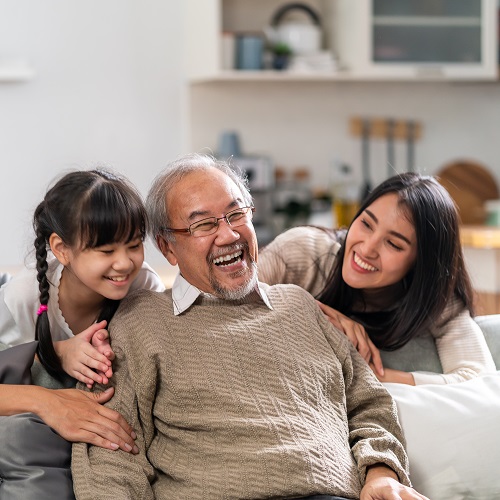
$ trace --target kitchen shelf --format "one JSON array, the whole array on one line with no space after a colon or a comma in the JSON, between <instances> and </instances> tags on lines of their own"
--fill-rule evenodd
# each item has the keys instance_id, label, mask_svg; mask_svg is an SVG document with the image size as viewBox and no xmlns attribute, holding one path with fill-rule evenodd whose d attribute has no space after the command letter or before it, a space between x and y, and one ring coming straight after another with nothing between
<instances>
[{"instance_id":1,"label":"kitchen shelf","mask_svg":"<svg viewBox=\"0 0 500 500\"><path fill-rule=\"evenodd\" d=\"M334 72L303 73L287 71L228 71L222 69L222 32L262 31L272 14L280 4L280 0L185 0L187 28L185 61L188 80L191 84L226 82L362 82L383 81L412 82L498 82L497 59L498 50L497 19L497 0L473 0L479 15L473 10L469 16L458 10L453 2L446 4L447 9L442 16L433 15L433 10L418 9L412 14L389 15L384 11L379 9L375 12L373 8L377 0L311 0L311 5L319 12L324 32L324 47L338 57L342 69ZM432 34L437 30L450 30L455 33L479 32L480 44L478 61L460 59L454 52L448 60L446 52L440 60L426 59L420 51L426 44L415 43L408 47L407 60L388 60L386 55L375 58L374 34L392 36L408 35L410 41L417 35L422 36L422 30ZM418 0L412 0L413 5L421 6ZM394 43L404 43L396 37ZM416 55L412 52L416 45L418 49Z\"/></svg>"},{"instance_id":2,"label":"kitchen shelf","mask_svg":"<svg viewBox=\"0 0 500 500\"><path fill-rule=\"evenodd\" d=\"M368 74L348 71L326 72L302 72L267 70L255 71L246 70L224 71L204 76L198 76L190 79L191 84L245 82L257 83L274 82L396 82L437 82L450 83L454 82L463 83L471 82L476 84L479 80L474 74L468 78L462 76L455 78L445 75L440 70L440 65L429 64L424 66L408 68L407 73L394 75L380 74ZM491 83L498 84L498 79L488 81L483 79L481 83Z\"/></svg>"},{"instance_id":3,"label":"kitchen shelf","mask_svg":"<svg viewBox=\"0 0 500 500\"><path fill-rule=\"evenodd\" d=\"M31 80L34 76L34 71L28 64L23 61L19 61L0 61L0 83L16 83L25 82Z\"/></svg>"}]
</instances>

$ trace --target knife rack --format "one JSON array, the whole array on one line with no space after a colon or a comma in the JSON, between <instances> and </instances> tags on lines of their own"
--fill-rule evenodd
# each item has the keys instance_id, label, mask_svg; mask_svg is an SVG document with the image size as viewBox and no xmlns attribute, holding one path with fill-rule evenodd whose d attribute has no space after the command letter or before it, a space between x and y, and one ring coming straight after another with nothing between
<instances>
[{"instance_id":1,"label":"knife rack","mask_svg":"<svg viewBox=\"0 0 500 500\"><path fill-rule=\"evenodd\" d=\"M371 138L387 139L389 137L398 140L414 140L419 139L422 135L422 127L421 123L413 120L409 120L385 118L370 118L354 117L350 119L350 134L356 137L363 137L366 133Z\"/></svg>"}]
</instances>

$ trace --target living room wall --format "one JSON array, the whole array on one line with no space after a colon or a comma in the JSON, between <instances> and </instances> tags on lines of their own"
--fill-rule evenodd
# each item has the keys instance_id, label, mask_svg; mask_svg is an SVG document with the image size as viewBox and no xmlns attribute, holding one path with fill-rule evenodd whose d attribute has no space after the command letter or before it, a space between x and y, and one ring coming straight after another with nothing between
<instances>
[{"instance_id":1,"label":"living room wall","mask_svg":"<svg viewBox=\"0 0 500 500\"><path fill-rule=\"evenodd\" d=\"M102 163L123 172L145 193L153 177L169 160L182 152L184 123L182 79L181 75L182 59L178 50L181 31L181 3L156 0L87 0L83 2L72 0L2 0L0 7L0 67L9 60L25 60L36 74L33 79L20 83L0 82L0 161L2 176L0 202L2 241L0 248L1 270L15 269L22 265L32 244L31 219L34 208L53 179L70 168L88 168ZM152 250L150 260L155 260L159 256Z\"/></svg>"}]
</instances>

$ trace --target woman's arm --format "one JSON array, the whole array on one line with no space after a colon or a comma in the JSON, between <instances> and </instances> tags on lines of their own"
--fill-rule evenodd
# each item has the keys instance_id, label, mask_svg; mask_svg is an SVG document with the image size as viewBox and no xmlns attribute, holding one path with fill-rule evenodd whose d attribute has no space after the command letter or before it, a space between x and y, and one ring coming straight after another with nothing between
<instances>
[{"instance_id":1,"label":"woman's arm","mask_svg":"<svg viewBox=\"0 0 500 500\"><path fill-rule=\"evenodd\" d=\"M279 235L270 243L259 252L258 261L258 268L259 280L269 284L295 284L303 288L316 297L324 287L327 278L334 264L336 255L339 247L332 234L316 227L304 226L290 229Z\"/></svg>"},{"instance_id":2,"label":"woman's arm","mask_svg":"<svg viewBox=\"0 0 500 500\"><path fill-rule=\"evenodd\" d=\"M64 438L69 441L76 442L80 441L113 450L120 448L125 451L137 451L134 440L135 434L132 428L118 412L102 406L106 402L110 400L113 395L113 387L101 393L89 393L75 389L49 389L32 385L18 385L0 384L0 415L5 416L23 413L35 413Z\"/></svg>"},{"instance_id":3,"label":"woman's arm","mask_svg":"<svg viewBox=\"0 0 500 500\"><path fill-rule=\"evenodd\" d=\"M440 325L434 328L432 332L435 338L436 346L443 370L443 374L432 374L417 372L412 373L416 384L443 384L460 382L471 379L480 375L496 371L496 367L482 332L480 328L470 315L469 311L463 308L459 299L455 299L446 309L443 315L446 320Z\"/></svg>"}]
</instances>

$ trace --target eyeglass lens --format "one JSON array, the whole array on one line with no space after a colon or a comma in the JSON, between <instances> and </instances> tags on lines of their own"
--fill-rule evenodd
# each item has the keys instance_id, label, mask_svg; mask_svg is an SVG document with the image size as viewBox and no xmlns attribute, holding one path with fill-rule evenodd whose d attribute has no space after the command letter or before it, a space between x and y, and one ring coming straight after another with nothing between
<instances>
[{"instance_id":1,"label":"eyeglass lens","mask_svg":"<svg viewBox=\"0 0 500 500\"><path fill-rule=\"evenodd\" d=\"M224 219L233 227L237 227L242 225L252 219L253 212L251 207L243 207L229 212L220 218L212 217L204 219L194 223L189 227L190 233L194 236L202 236L215 233L218 227L220 220Z\"/></svg>"}]
</instances>

